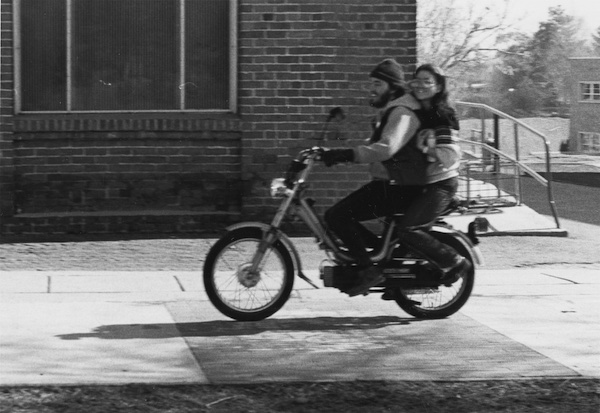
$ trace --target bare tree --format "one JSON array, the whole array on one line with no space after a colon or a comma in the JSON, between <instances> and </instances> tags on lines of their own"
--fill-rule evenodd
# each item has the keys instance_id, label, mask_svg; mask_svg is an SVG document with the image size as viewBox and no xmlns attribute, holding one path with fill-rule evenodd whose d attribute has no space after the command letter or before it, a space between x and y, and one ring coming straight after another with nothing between
<instances>
[{"instance_id":1,"label":"bare tree","mask_svg":"<svg viewBox=\"0 0 600 413\"><path fill-rule=\"evenodd\" d=\"M419 0L417 16L418 46L418 57L419 63L429 62L435 64L448 72L460 71L460 67L469 66L473 64L480 64L491 58L489 50L496 50L496 37L509 28L507 21L508 0Z\"/></svg>"},{"instance_id":2,"label":"bare tree","mask_svg":"<svg viewBox=\"0 0 600 413\"><path fill-rule=\"evenodd\" d=\"M592 46L594 53L598 56L600 56L600 27L598 27L595 32L592 36Z\"/></svg>"}]
</instances>

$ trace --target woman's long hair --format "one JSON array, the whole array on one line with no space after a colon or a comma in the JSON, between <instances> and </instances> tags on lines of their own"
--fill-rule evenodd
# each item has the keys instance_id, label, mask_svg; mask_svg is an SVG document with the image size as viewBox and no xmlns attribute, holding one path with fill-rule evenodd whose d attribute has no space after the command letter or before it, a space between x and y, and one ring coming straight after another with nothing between
<instances>
[{"instance_id":1,"label":"woman's long hair","mask_svg":"<svg viewBox=\"0 0 600 413\"><path fill-rule=\"evenodd\" d=\"M426 71L433 75L436 81L440 87L440 91L431 98L432 109L437 111L441 114L452 115L456 112L449 102L449 93L447 89L447 79L442 70L439 68L431 64L424 64L419 66L414 73L414 78L416 78L417 74L422 71Z\"/></svg>"}]
</instances>

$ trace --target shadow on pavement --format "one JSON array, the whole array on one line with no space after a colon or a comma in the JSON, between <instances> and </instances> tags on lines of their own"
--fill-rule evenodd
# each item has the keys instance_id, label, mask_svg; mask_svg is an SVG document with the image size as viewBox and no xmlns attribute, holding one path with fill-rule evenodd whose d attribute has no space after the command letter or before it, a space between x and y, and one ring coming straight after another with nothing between
<instances>
[{"instance_id":1,"label":"shadow on pavement","mask_svg":"<svg viewBox=\"0 0 600 413\"><path fill-rule=\"evenodd\" d=\"M376 316L374 317L326 317L283 319L270 319L257 322L215 321L182 323L132 324L126 324L104 325L96 328L90 333L80 333L57 335L61 340L77 340L87 338L95 338L119 340L124 339L161 339L173 337L202 337L241 336L254 335L270 331L306 331L368 330L410 324L421 320L410 318L403 318L391 316Z\"/></svg>"}]
</instances>

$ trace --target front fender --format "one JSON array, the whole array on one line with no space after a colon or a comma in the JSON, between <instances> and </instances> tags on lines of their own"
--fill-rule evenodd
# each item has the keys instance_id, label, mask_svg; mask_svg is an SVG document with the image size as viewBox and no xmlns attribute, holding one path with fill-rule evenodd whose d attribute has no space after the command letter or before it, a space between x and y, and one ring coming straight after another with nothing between
<instances>
[{"instance_id":1,"label":"front fender","mask_svg":"<svg viewBox=\"0 0 600 413\"><path fill-rule=\"evenodd\" d=\"M271 227L269 225L261 222L247 221L249 222L242 222L236 223L231 225L226 228L226 231L231 231L236 230L242 228L259 228L264 231L268 231Z\"/></svg>"},{"instance_id":2,"label":"front fender","mask_svg":"<svg viewBox=\"0 0 600 413\"><path fill-rule=\"evenodd\" d=\"M261 222L249 221L251 222L242 222L234 224L226 228L227 231L230 231L242 228L257 228L261 230L265 233L275 229L278 238L291 253L294 266L296 270L296 275L307 282L316 289L320 288L315 284L303 273L301 260L298 252L295 246L289 237L279 229L276 229L269 225Z\"/></svg>"}]
</instances>

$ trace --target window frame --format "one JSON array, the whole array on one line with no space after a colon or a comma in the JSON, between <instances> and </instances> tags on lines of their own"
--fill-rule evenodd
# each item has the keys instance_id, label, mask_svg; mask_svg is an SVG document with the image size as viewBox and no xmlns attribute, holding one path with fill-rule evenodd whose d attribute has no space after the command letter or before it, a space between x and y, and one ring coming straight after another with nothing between
<instances>
[{"instance_id":1,"label":"window frame","mask_svg":"<svg viewBox=\"0 0 600 413\"><path fill-rule=\"evenodd\" d=\"M579 102L584 103L600 103L600 81L579 81ZM591 90L589 96L590 96L589 100L584 98L584 94L582 89L584 85L589 85ZM597 86L599 93L594 93L594 86Z\"/></svg>"},{"instance_id":2,"label":"window frame","mask_svg":"<svg viewBox=\"0 0 600 413\"><path fill-rule=\"evenodd\" d=\"M587 153L596 153L600 152L600 133L596 132L578 132L579 141L580 147L582 152ZM584 141L587 137L591 142L595 138L597 138L599 142L597 146L592 142L588 145L586 145L592 149L584 150Z\"/></svg>"},{"instance_id":3,"label":"window frame","mask_svg":"<svg viewBox=\"0 0 600 413\"><path fill-rule=\"evenodd\" d=\"M185 93L180 93L179 100L180 109L128 110L72 110L72 64L72 6L73 0L66 0L66 41L67 67L65 91L67 98L67 110L35 111L22 111L21 92L22 88L21 67L21 0L14 0L13 4L14 14L13 34L15 45L15 107L15 114L86 114L115 113L119 114L128 113L140 114L147 113L237 113L238 87L237 83L238 41L238 0L223 0L229 2L229 107L225 109L185 109ZM178 10L179 44L180 54L179 75L180 85L185 84L185 54L180 51L185 51L185 4L186 0L176 0L178 4Z\"/></svg>"}]
</instances>

